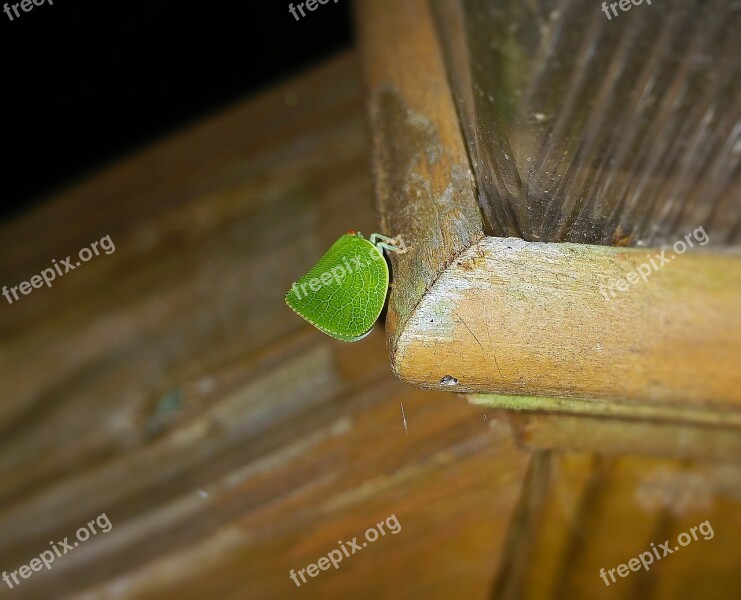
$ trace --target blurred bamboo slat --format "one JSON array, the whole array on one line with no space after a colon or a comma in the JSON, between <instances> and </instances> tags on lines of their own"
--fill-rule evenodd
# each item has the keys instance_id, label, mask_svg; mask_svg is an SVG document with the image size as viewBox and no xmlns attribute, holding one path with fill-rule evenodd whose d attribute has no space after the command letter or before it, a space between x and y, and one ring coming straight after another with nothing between
<instances>
[{"instance_id":1,"label":"blurred bamboo slat","mask_svg":"<svg viewBox=\"0 0 741 600\"><path fill-rule=\"evenodd\" d=\"M703 460L712 460L733 463L741 463L741 428L730 424L709 426L677 421L658 421L630 418L609 418L588 416L581 414L518 412L510 416L515 438L523 449L531 450L584 451L613 456L636 455Z\"/></svg>"},{"instance_id":2,"label":"blurred bamboo slat","mask_svg":"<svg viewBox=\"0 0 741 600\"><path fill-rule=\"evenodd\" d=\"M584 451L607 455L620 455L631 454L737 462L741 461L741 415L738 411L714 410L705 407L678 409L674 406L628 404L623 402L591 401L540 397L481 395L469 395L469 400L476 405L509 411L514 436L520 446L529 450Z\"/></svg>"},{"instance_id":3,"label":"blurred bamboo slat","mask_svg":"<svg viewBox=\"0 0 741 600\"><path fill-rule=\"evenodd\" d=\"M514 447L507 424L484 418L483 409L403 386L390 375L380 328L361 344L343 345L312 329L285 306L282 294L347 228L375 231L365 118L355 56L343 55L254 99L247 100L104 170L0 230L0 281L15 284L107 234L117 248L13 304L0 307L0 378L4 383L0 414L0 571L12 571L105 511L114 528L97 535L8 593L15 598L286 598L406 594L415 598L435 587L442 597L460 590L472 597L486 595L520 489L529 456ZM297 590L288 571L304 567L393 513L403 528ZM400 406L403 401L408 427L405 433Z\"/></svg>"},{"instance_id":4,"label":"blurred bamboo slat","mask_svg":"<svg viewBox=\"0 0 741 600\"><path fill-rule=\"evenodd\" d=\"M741 497L741 466L632 456L608 457L582 453L541 452L534 457L523 496L508 539L507 560L501 565L490 597L502 600L555 598L623 599L644 598L667 600L704 598L720 600L731 600L737 596L739 578L737 541L741 531L737 506ZM613 569L652 549L652 543L662 559L655 559L648 570L629 571L625 578L613 571L614 583L606 573L607 586L599 571ZM684 547L678 547L677 537L706 522L696 538ZM672 554L664 556L661 547L667 540Z\"/></svg>"}]
</instances>

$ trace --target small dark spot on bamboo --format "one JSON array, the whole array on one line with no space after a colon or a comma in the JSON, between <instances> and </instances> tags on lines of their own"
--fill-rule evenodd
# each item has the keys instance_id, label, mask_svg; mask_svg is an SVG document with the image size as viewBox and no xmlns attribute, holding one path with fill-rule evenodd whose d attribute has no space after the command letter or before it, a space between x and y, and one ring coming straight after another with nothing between
<instances>
[{"instance_id":1,"label":"small dark spot on bamboo","mask_svg":"<svg viewBox=\"0 0 741 600\"><path fill-rule=\"evenodd\" d=\"M440 381L440 385L453 386L457 385L458 384L458 380L454 377L449 375L445 375Z\"/></svg>"}]
</instances>

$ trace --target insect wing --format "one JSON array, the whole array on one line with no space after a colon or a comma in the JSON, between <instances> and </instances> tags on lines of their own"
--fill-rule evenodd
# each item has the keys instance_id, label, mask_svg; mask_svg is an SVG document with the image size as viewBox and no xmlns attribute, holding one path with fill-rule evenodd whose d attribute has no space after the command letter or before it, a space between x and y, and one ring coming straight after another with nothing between
<instances>
[{"instance_id":1,"label":"insect wing","mask_svg":"<svg viewBox=\"0 0 741 600\"><path fill-rule=\"evenodd\" d=\"M298 280L286 295L286 304L303 318L330 336L343 341L356 341L363 338L370 332L384 305L389 281L388 266L380 250L358 234L347 234L339 238L308 273Z\"/></svg>"}]
</instances>

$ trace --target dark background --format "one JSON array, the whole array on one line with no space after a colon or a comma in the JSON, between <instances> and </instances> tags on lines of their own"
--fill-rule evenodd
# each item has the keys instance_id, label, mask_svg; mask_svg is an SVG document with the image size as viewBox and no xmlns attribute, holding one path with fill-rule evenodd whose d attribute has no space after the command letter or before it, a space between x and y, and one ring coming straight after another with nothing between
<instances>
[{"instance_id":1,"label":"dark background","mask_svg":"<svg viewBox=\"0 0 741 600\"><path fill-rule=\"evenodd\" d=\"M126 154L318 62L351 43L350 0L341 0L322 5L297 22L288 10L288 0L199 1L165 0L55 0L51 7L47 1L11 21L0 11L0 34L2 97L2 200L0 219L7 219L42 201L44 197Z\"/></svg>"}]
</instances>

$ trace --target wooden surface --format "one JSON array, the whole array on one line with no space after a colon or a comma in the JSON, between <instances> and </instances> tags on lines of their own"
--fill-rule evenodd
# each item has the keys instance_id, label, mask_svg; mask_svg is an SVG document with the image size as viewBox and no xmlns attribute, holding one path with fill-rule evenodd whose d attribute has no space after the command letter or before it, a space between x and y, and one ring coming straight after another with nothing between
<instances>
[{"instance_id":1,"label":"wooden surface","mask_svg":"<svg viewBox=\"0 0 741 600\"><path fill-rule=\"evenodd\" d=\"M496 129L482 130L494 140L468 135L468 155L459 132L471 131L469 120L483 118L480 95L486 95L473 72L492 66L464 44L448 43L444 52L427 1L360 0L357 13L359 39L369 96L377 202L386 231L403 234L412 251L393 258L394 276L387 327L392 368L400 379L425 388L516 395L590 399L675 406L678 411L704 406L737 411L741 404L741 312L741 255L733 249L686 253L609 300L600 293L661 251L653 248L627 249L619 246L635 243L628 233L613 240L615 247L529 242L514 238L481 236L496 229L474 207L482 193L498 195L504 217L506 203L529 202L522 189L506 188L519 177L501 156L495 166L483 160L484 144L501 142ZM436 1L438 24L452 40L465 35L466 20L482 6L481 2ZM510 217L524 226L530 206L513 206ZM738 171L730 164L728 191L736 189ZM453 107L450 78L457 82L458 114ZM739 204L721 192L715 199L725 207ZM550 150L564 169L568 162L555 148ZM467 184L456 187L452 164ZM534 3L516 3L522 12L528 14ZM720 155L727 156L727 144L719 137ZM601 169L601 175L607 182L611 172ZM560 18L557 10L548 18Z\"/></svg>"},{"instance_id":2,"label":"wooden surface","mask_svg":"<svg viewBox=\"0 0 741 600\"><path fill-rule=\"evenodd\" d=\"M350 228L375 229L363 100L355 56L345 55L152 147L59 194L39 209L0 228L0 283L16 283L109 233L117 249L0 311L0 377L4 383L0 413L0 571L12 571L105 511L113 530L95 536L12 591L0 586L0 594L17 599L276 598L569 598L736 599L738 586L740 471L732 463L693 463L664 458L595 456L596 447L562 454L556 425L535 427L500 410L468 404L460 395L415 389L392 378L380 326L361 344L341 344L312 329L283 305L283 294L340 233ZM599 567L614 567L655 543L707 519L712 523L716 538L688 546L647 575L635 573L616 588L600 588ZM394 513L402 530L383 538L297 589L290 575Z\"/></svg>"},{"instance_id":3,"label":"wooden surface","mask_svg":"<svg viewBox=\"0 0 741 600\"><path fill-rule=\"evenodd\" d=\"M285 307L282 295L330 244L347 229L375 230L364 107L355 58L349 54L166 140L57 195L38 210L0 228L0 282L13 285L107 234L117 248L11 305L0 305L0 378L4 384L0 414L0 572L14 570L104 511L114 525L11 591L0 580L0 595L16 598L295 598L449 597L456 591L474 599L488 594L527 464L528 454L515 448L507 425L459 397L406 387L391 376L381 327L360 344L341 344L314 330ZM297 590L288 573L304 567L394 513L402 528ZM408 429L405 433L400 405L403 401Z\"/></svg>"},{"instance_id":4,"label":"wooden surface","mask_svg":"<svg viewBox=\"0 0 741 600\"><path fill-rule=\"evenodd\" d=\"M734 0L673 0L671 11L656 10L656 4L636 3L608 20L600 3L589 0L430 0L457 108L478 189L477 197L489 236L517 237L531 241L588 243L606 245L655 246L673 242L701 225L709 233L711 246L741 245L741 174L736 146L741 115L741 48L736 31L741 27L741 15Z\"/></svg>"},{"instance_id":5,"label":"wooden surface","mask_svg":"<svg viewBox=\"0 0 741 600\"><path fill-rule=\"evenodd\" d=\"M738 411L714 410L704 407L678 410L675 406L639 405L610 401L594 401L538 397L482 395L471 394L468 400L479 406L507 410L517 443L530 450L577 450L609 455L640 454L644 455L737 462L741 461L741 416Z\"/></svg>"},{"instance_id":6,"label":"wooden surface","mask_svg":"<svg viewBox=\"0 0 741 600\"><path fill-rule=\"evenodd\" d=\"M532 450L540 449L594 452L605 455L618 456L633 454L672 458L724 461L734 463L741 463L741 429L737 424L701 425L673 420L651 420L631 418L615 418L595 417L578 414L518 412L510 417L516 439L525 448Z\"/></svg>"},{"instance_id":7,"label":"wooden surface","mask_svg":"<svg viewBox=\"0 0 741 600\"><path fill-rule=\"evenodd\" d=\"M368 107L371 130L375 188L383 233L390 236L402 235L409 248L405 254L391 256L394 282L388 304L387 327L392 368L397 368L399 361L396 357L400 336L414 310L435 280L457 255L483 236L481 217L476 203L473 178L450 92L426 0L364 0L355 4L358 41L368 93Z\"/></svg>"},{"instance_id":8,"label":"wooden surface","mask_svg":"<svg viewBox=\"0 0 741 600\"><path fill-rule=\"evenodd\" d=\"M502 600L587 598L661 600L692 599L729 599L738 597L738 538L741 533L738 506L741 499L741 466L735 465L629 456L605 457L581 453L557 453L543 452L536 455L532 462L525 491L509 537L506 562L501 565L491 597ZM652 549L652 542L661 557L649 565L649 570L629 571L624 579L614 572L615 581L605 585L599 569L613 569ZM707 521L712 529L712 538L706 526L708 540L696 528L697 539L676 550L678 536ZM667 541L672 554L665 556L660 546Z\"/></svg>"},{"instance_id":9,"label":"wooden surface","mask_svg":"<svg viewBox=\"0 0 741 600\"><path fill-rule=\"evenodd\" d=\"M458 257L428 291L401 334L396 357L402 379L423 386L507 394L606 399L616 401L741 409L741 313L741 255L705 255L685 253L638 283L608 300L600 291L647 260L645 250L606 248L588 245L527 243L515 238L486 238ZM455 377L456 386L440 384L445 376Z\"/></svg>"}]
</instances>

